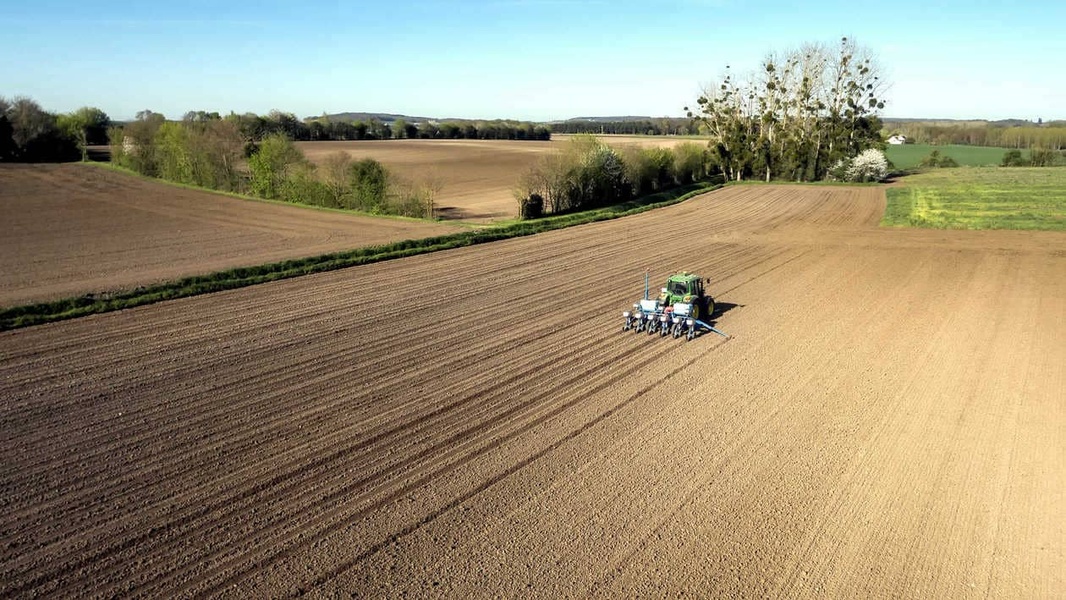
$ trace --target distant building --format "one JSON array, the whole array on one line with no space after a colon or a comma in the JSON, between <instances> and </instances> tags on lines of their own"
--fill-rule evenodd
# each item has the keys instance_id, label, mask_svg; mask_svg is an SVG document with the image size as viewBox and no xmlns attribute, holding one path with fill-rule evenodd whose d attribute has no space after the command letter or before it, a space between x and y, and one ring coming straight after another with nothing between
<instances>
[{"instance_id":1,"label":"distant building","mask_svg":"<svg viewBox=\"0 0 1066 600\"><path fill-rule=\"evenodd\" d=\"M906 143L906 137L900 134L896 134L889 137L887 141L889 145L901 145Z\"/></svg>"}]
</instances>

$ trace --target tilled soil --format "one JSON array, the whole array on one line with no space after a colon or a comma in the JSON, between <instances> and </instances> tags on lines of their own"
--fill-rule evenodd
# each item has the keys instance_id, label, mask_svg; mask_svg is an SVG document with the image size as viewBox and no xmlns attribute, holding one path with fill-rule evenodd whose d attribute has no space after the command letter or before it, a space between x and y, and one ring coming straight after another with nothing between
<instances>
[{"instance_id":1,"label":"tilled soil","mask_svg":"<svg viewBox=\"0 0 1066 600\"><path fill-rule=\"evenodd\" d=\"M669 208L526 238L370 265L0 334L0 409L3 509L0 519L0 593L6 596L249 597L312 595L471 597L555 596L848 597L1060 597L1066 593L1066 235L1048 233L878 230L885 197L878 188L730 187ZM708 333L690 342L622 332L620 312L640 295L645 267L654 283L683 268L707 276L722 309L713 319L729 340Z\"/></svg>"},{"instance_id":2,"label":"tilled soil","mask_svg":"<svg viewBox=\"0 0 1066 600\"><path fill-rule=\"evenodd\" d=\"M556 134L551 141L408 139L395 140L296 142L297 146L309 160L322 165L330 154L344 152L356 159L372 158L379 161L407 182L433 185L436 217L486 222L517 218L519 205L514 193L521 178L543 157L566 148L572 135ZM625 146L648 146L670 147L686 142L706 144L706 140L680 137L607 135L599 138L618 149Z\"/></svg>"},{"instance_id":3,"label":"tilled soil","mask_svg":"<svg viewBox=\"0 0 1066 600\"><path fill-rule=\"evenodd\" d=\"M1 307L95 292L114 291L235 267L255 265L407 239L427 237L455 231L455 227L417 221L372 218L248 200L178 187L81 164L53 165L0 165L0 301Z\"/></svg>"}]
</instances>

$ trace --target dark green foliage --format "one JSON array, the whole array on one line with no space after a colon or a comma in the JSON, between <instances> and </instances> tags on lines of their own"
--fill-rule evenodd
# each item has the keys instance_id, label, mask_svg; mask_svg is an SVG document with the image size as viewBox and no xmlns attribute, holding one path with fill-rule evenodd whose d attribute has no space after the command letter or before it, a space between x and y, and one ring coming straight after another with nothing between
<instances>
[{"instance_id":1,"label":"dark green foliage","mask_svg":"<svg viewBox=\"0 0 1066 600\"><path fill-rule=\"evenodd\" d=\"M676 149L629 146L619 151L590 135L581 134L573 137L565 150L546 155L521 178L515 191L521 212L528 197L535 195L542 199L544 212L558 214L580 211L625 201L629 198L667 189L687 183L706 180L710 176L709 153L695 144L681 144Z\"/></svg>"},{"instance_id":2,"label":"dark green foliage","mask_svg":"<svg viewBox=\"0 0 1066 600\"><path fill-rule=\"evenodd\" d=\"M698 124L689 118L665 118L655 119L643 117L630 117L626 118L585 119L579 118L550 124L551 133L580 134L659 135L696 135L700 133Z\"/></svg>"},{"instance_id":3,"label":"dark green foliage","mask_svg":"<svg viewBox=\"0 0 1066 600\"><path fill-rule=\"evenodd\" d=\"M544 212L544 200L539 194L533 193L526 197L522 202L520 206L520 219L537 219L542 217Z\"/></svg>"},{"instance_id":4,"label":"dark green foliage","mask_svg":"<svg viewBox=\"0 0 1066 600\"><path fill-rule=\"evenodd\" d=\"M918 167L921 168L951 168L958 167L957 161L950 156L942 155L939 151L934 149L933 151L919 162Z\"/></svg>"},{"instance_id":5,"label":"dark green foliage","mask_svg":"<svg viewBox=\"0 0 1066 600\"><path fill-rule=\"evenodd\" d=\"M507 226L469 231L419 240L411 240L253 267L238 268L113 294L92 294L53 302L14 307L0 310L0 331L117 310L178 298L243 287L271 281L453 248L468 246L529 235L561 228L626 216L677 203L714 189L716 185L696 184L598 210L522 222Z\"/></svg>"},{"instance_id":6,"label":"dark green foliage","mask_svg":"<svg viewBox=\"0 0 1066 600\"><path fill-rule=\"evenodd\" d=\"M1013 167L1028 166L1029 161L1023 157L1020 150L1014 149L1016 150L1011 150L1005 153L1000 166L1007 167Z\"/></svg>"},{"instance_id":7,"label":"dark green foliage","mask_svg":"<svg viewBox=\"0 0 1066 600\"><path fill-rule=\"evenodd\" d=\"M45 111L32 99L24 97L17 97L11 102L0 96L0 160L24 162L54 162L74 160L79 156L78 145L68 128L64 127L57 115Z\"/></svg>"},{"instance_id":8,"label":"dark green foliage","mask_svg":"<svg viewBox=\"0 0 1066 600\"><path fill-rule=\"evenodd\" d=\"M349 174L349 190L351 201L347 208L353 208L372 213L385 213L389 187L389 174L383 165L374 159L368 158L356 162L351 166Z\"/></svg>"},{"instance_id":9,"label":"dark green foliage","mask_svg":"<svg viewBox=\"0 0 1066 600\"><path fill-rule=\"evenodd\" d=\"M9 120L6 115L0 113L0 161L9 161L14 159L17 151L17 147L13 138L13 128Z\"/></svg>"}]
</instances>

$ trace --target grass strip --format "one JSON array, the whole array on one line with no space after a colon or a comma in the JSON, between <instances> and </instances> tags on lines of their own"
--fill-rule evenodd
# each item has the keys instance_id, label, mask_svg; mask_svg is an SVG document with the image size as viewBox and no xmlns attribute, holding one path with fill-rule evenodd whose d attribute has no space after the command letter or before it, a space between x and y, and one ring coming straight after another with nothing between
<instances>
[{"instance_id":1,"label":"grass strip","mask_svg":"<svg viewBox=\"0 0 1066 600\"><path fill-rule=\"evenodd\" d=\"M0 309L0 331L130 308L162 301L239 288L273 281L444 250L532 235L557 229L623 217L679 203L695 196L719 188L721 184L697 183L654 194L624 203L594 210L554 216L428 238L409 240L298 259L293 259L256 266L235 268L119 292L92 293L60 300Z\"/></svg>"},{"instance_id":2,"label":"grass strip","mask_svg":"<svg viewBox=\"0 0 1066 600\"><path fill-rule=\"evenodd\" d=\"M902 178L899 186L886 189L887 207L881 222L881 226L976 230L997 229L1066 231L1066 167L989 167L941 169Z\"/></svg>"}]
</instances>

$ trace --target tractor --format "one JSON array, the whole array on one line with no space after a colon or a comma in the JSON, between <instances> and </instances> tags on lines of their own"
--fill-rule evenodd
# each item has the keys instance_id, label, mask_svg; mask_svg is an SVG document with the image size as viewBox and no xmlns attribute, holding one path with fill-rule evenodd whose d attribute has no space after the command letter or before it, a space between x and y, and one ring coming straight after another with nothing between
<instances>
[{"instance_id":1,"label":"tractor","mask_svg":"<svg viewBox=\"0 0 1066 600\"><path fill-rule=\"evenodd\" d=\"M696 320L708 319L714 311L714 298L705 294L704 280L698 276L685 272L669 277L658 298L660 305L666 307L671 307L678 303L691 304L691 309L689 316Z\"/></svg>"},{"instance_id":2,"label":"tractor","mask_svg":"<svg viewBox=\"0 0 1066 600\"><path fill-rule=\"evenodd\" d=\"M728 335L716 329L707 322L715 309L714 299L706 293L704 286L705 280L697 275L684 272L669 277L659 296L654 300L649 298L648 289L648 273L645 274L645 297L633 305L633 310L623 312L624 322L623 331L647 332L649 335L658 332L661 336L672 335L675 339L683 335L688 340L694 339L700 329L706 329L728 338Z\"/></svg>"}]
</instances>

